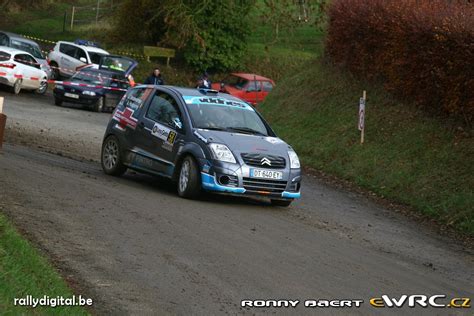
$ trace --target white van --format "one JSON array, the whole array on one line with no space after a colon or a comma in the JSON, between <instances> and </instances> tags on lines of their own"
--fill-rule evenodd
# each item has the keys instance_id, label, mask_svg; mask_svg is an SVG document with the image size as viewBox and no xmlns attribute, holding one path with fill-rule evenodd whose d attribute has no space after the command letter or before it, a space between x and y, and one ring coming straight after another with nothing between
<instances>
[{"instance_id":1,"label":"white van","mask_svg":"<svg viewBox=\"0 0 474 316\"><path fill-rule=\"evenodd\" d=\"M70 42L58 41L53 49L48 56L49 63L53 71L52 78L57 80L61 77L70 77L79 69L87 65L92 65L97 69L100 62L101 56L108 55L110 54L108 52L98 47L82 45Z\"/></svg>"}]
</instances>

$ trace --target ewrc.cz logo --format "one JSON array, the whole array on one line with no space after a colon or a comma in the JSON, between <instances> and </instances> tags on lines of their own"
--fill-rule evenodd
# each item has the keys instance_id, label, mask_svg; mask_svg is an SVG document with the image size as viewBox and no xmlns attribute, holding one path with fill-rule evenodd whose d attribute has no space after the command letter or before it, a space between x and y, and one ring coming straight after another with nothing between
<instances>
[{"instance_id":1,"label":"ewrc.cz logo","mask_svg":"<svg viewBox=\"0 0 474 316\"><path fill-rule=\"evenodd\" d=\"M386 307L391 308L400 308L406 306L413 308L418 306L426 308L426 307L447 308L445 307L454 308L469 308L472 306L470 305L471 299L469 298L453 298L446 302L446 295L434 295L430 296L422 295L403 295L397 299L398 298L391 298L387 295L382 295L382 297L372 298L369 301L373 307L382 308Z\"/></svg>"}]
</instances>

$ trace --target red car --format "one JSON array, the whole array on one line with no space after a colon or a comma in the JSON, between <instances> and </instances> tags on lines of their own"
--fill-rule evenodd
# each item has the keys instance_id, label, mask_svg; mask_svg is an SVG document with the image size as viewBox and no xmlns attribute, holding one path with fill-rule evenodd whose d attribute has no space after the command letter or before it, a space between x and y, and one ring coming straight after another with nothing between
<instances>
[{"instance_id":1,"label":"red car","mask_svg":"<svg viewBox=\"0 0 474 316\"><path fill-rule=\"evenodd\" d=\"M256 74L238 73L232 73L220 83L213 83L212 88L219 91L230 94L248 102L254 106L259 103L262 102L275 85L273 80Z\"/></svg>"}]
</instances>

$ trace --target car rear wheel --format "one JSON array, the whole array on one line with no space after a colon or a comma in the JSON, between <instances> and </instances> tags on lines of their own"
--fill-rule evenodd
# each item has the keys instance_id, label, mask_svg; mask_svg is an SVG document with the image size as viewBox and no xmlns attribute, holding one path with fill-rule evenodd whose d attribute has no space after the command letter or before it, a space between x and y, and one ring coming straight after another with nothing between
<instances>
[{"instance_id":1,"label":"car rear wheel","mask_svg":"<svg viewBox=\"0 0 474 316\"><path fill-rule=\"evenodd\" d=\"M110 135L112 136L107 137L103 143L102 148L101 159L101 163L103 170L106 174L117 176L122 175L128 168L122 163L121 152L120 144L116 136Z\"/></svg>"},{"instance_id":2,"label":"car rear wheel","mask_svg":"<svg viewBox=\"0 0 474 316\"><path fill-rule=\"evenodd\" d=\"M59 80L60 78L60 73L58 68L58 64L54 62L52 62L50 63L51 71L51 79L54 80Z\"/></svg>"},{"instance_id":3,"label":"car rear wheel","mask_svg":"<svg viewBox=\"0 0 474 316\"><path fill-rule=\"evenodd\" d=\"M37 94L44 95L46 93L48 86L48 82L45 80L41 82L40 86L36 91Z\"/></svg>"},{"instance_id":4,"label":"car rear wheel","mask_svg":"<svg viewBox=\"0 0 474 316\"><path fill-rule=\"evenodd\" d=\"M103 112L104 110L105 103L105 99L104 97L100 97L96 103L94 107L94 110L97 112Z\"/></svg>"},{"instance_id":5,"label":"car rear wheel","mask_svg":"<svg viewBox=\"0 0 474 316\"><path fill-rule=\"evenodd\" d=\"M199 194L201 189L200 184L199 169L195 160L191 156L187 156L181 164L179 174L177 186L179 196L192 199L196 198Z\"/></svg>"},{"instance_id":6,"label":"car rear wheel","mask_svg":"<svg viewBox=\"0 0 474 316\"><path fill-rule=\"evenodd\" d=\"M22 86L21 88L22 82L22 80L21 79L17 79L14 84L12 88L13 93L16 95L17 95L20 93Z\"/></svg>"},{"instance_id":7,"label":"car rear wheel","mask_svg":"<svg viewBox=\"0 0 474 316\"><path fill-rule=\"evenodd\" d=\"M292 200L278 200L272 199L271 202L272 205L274 206L289 207L292 202Z\"/></svg>"}]
</instances>

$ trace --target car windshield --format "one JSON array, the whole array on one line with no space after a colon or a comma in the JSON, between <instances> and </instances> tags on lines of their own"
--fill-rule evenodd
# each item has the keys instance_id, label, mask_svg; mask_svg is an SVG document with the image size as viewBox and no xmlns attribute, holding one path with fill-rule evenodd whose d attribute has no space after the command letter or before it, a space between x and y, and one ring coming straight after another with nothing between
<instances>
[{"instance_id":1,"label":"car windshield","mask_svg":"<svg viewBox=\"0 0 474 316\"><path fill-rule=\"evenodd\" d=\"M100 64L100 60L103 55L104 57L104 54L102 54L88 51L90 52L88 52L91 62L94 64L98 64L96 65Z\"/></svg>"},{"instance_id":2,"label":"car windshield","mask_svg":"<svg viewBox=\"0 0 474 316\"><path fill-rule=\"evenodd\" d=\"M223 81L225 84L235 88L241 90L247 85L248 81L248 80L245 79L240 77L234 76L230 76L226 78Z\"/></svg>"},{"instance_id":3,"label":"car windshield","mask_svg":"<svg viewBox=\"0 0 474 316\"><path fill-rule=\"evenodd\" d=\"M15 40L12 40L11 45L14 48L24 51L28 52L34 56L35 58L44 59L44 58L42 55L41 51L38 46L33 45L29 43L19 41Z\"/></svg>"},{"instance_id":4,"label":"car windshield","mask_svg":"<svg viewBox=\"0 0 474 316\"><path fill-rule=\"evenodd\" d=\"M75 73L71 79L71 80L75 82L78 81L90 84L101 85L110 85L110 79L111 77L101 73L93 69L87 70L89 69L84 69L80 71Z\"/></svg>"},{"instance_id":5,"label":"car windshield","mask_svg":"<svg viewBox=\"0 0 474 316\"><path fill-rule=\"evenodd\" d=\"M220 130L224 131L267 136L269 133L266 126L260 117L251 106L245 103L219 98L184 97L194 126L196 128L215 130Z\"/></svg>"}]
</instances>

